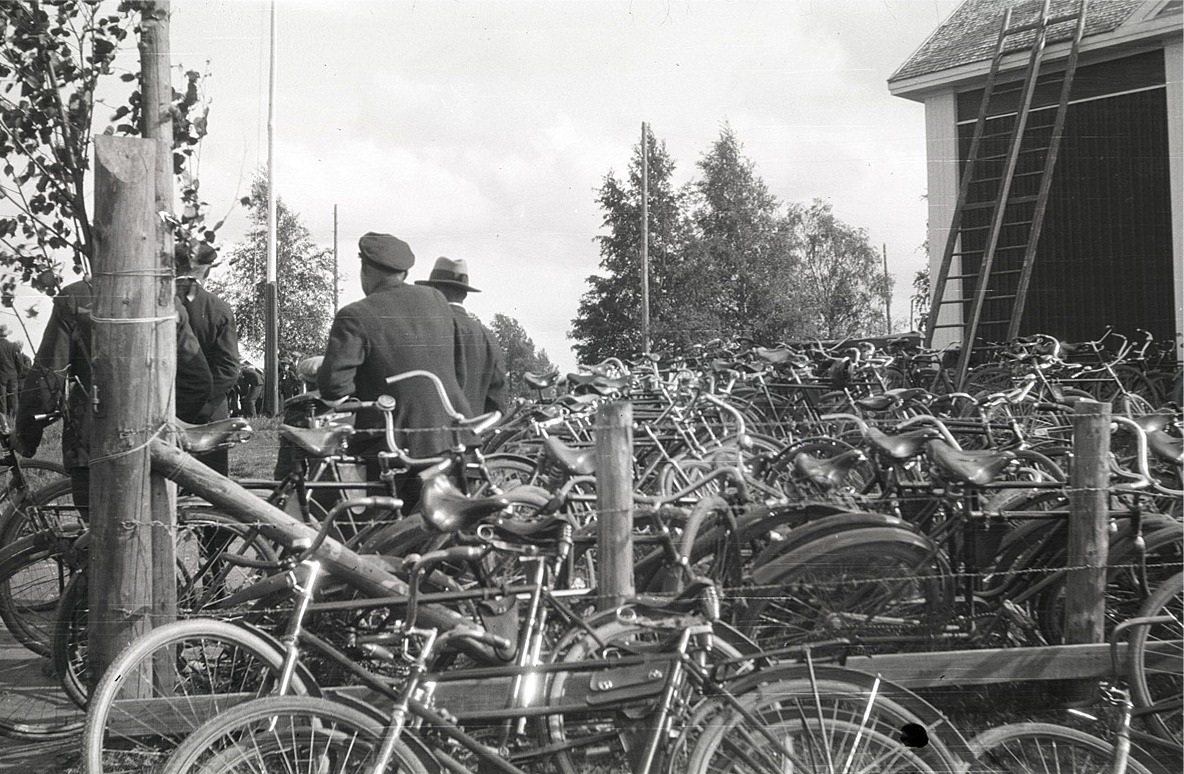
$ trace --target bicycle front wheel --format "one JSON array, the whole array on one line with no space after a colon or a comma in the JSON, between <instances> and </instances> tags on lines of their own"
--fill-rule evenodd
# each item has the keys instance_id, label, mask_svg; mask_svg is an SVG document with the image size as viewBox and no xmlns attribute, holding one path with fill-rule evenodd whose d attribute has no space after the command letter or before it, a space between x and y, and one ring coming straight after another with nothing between
<instances>
[{"instance_id":1,"label":"bicycle front wheel","mask_svg":"<svg viewBox=\"0 0 1184 774\"><path fill-rule=\"evenodd\" d=\"M353 708L324 699L309 697L268 697L239 706L201 726L178 748L164 769L164 774L191 774L215 772L222 774L256 774L260 772L283 772L287 774L318 774L329 771L339 774L369 774L377 760L385 725L374 716ZM395 742L391 760L383 771L387 774L427 774L427 767L405 743Z\"/></svg>"},{"instance_id":2,"label":"bicycle front wheel","mask_svg":"<svg viewBox=\"0 0 1184 774\"><path fill-rule=\"evenodd\" d=\"M1074 728L1053 724L1031 722L1010 724L990 729L970 740L970 747L976 758L971 767L972 774L1063 774L1068 771L1077 774L1109 774L1115 752L1113 745ZM1127 771L1133 774L1150 774L1149 769L1131 758L1127 763Z\"/></svg>"},{"instance_id":3,"label":"bicycle front wheel","mask_svg":"<svg viewBox=\"0 0 1184 774\"><path fill-rule=\"evenodd\" d=\"M248 700L271 694L278 688L283 656L275 643L239 625L215 619L196 618L164 625L131 642L108 668L90 698L81 742L87 774L124 774L157 770L188 734L203 723ZM310 682L298 670L288 692L302 694L309 692Z\"/></svg>"},{"instance_id":4,"label":"bicycle front wheel","mask_svg":"<svg viewBox=\"0 0 1184 774\"><path fill-rule=\"evenodd\" d=\"M1140 612L1140 617L1168 615L1174 617L1173 623L1139 627L1131 639L1130 658L1132 695L1137 709L1137 715L1153 734L1178 745L1183 744L1181 698L1184 693L1184 676L1181 669L1184 631L1184 573L1178 573L1161 585L1147 600Z\"/></svg>"}]
</instances>

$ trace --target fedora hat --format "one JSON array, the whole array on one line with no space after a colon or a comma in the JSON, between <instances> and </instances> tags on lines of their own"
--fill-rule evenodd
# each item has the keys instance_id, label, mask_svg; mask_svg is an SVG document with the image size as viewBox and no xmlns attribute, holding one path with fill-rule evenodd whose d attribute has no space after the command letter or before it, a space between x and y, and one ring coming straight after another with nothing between
<instances>
[{"instance_id":1,"label":"fedora hat","mask_svg":"<svg viewBox=\"0 0 1184 774\"><path fill-rule=\"evenodd\" d=\"M444 257L439 257L436 261L427 280L416 281L416 285L439 286L445 286L457 288L470 292L482 292L468 284L469 278L466 262L462 259L454 260Z\"/></svg>"}]
</instances>

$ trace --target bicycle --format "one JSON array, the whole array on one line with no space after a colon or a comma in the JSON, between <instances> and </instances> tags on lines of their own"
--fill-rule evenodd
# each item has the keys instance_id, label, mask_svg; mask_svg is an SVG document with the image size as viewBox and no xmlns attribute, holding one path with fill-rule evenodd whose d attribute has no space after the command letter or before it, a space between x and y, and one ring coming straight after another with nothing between
<instances>
[{"instance_id":1,"label":"bicycle","mask_svg":"<svg viewBox=\"0 0 1184 774\"><path fill-rule=\"evenodd\" d=\"M624 735L634 738L633 753L613 759L639 773L662 771L718 771L728 762L731 771L820 770L838 771L837 762L864 767L874 760L878 771L954 772L961 764L952 747L938 742L918 751L903 747L895 737L903 723L918 721L917 700L876 680L870 693L863 682L834 669L823 672L808 659L804 674L750 675L736 668L749 660L704 659L703 638L712 638L712 593L686 599L686 606L657 609L634 603L612 612L612 619L594 623L561 648L562 659L539 669L544 693L527 705L465 711L444 704L444 682L427 670L432 658L451 641L468 639L501 649L511 644L504 638L473 626L446 631L417 627L413 604L396 630L376 637L368 646L408 665L392 709L383 712L306 697L269 697L246 702L193 731L168 760L167 773L272 770L305 771L330 758L337 770L356 772L419 772L438 765L454 772L477 770L524 774L532 764L552 763L562 771L576 771L573 751L594 749ZM521 728L529 718L543 719L546 739L520 749L505 745L506 726ZM458 547L417 557L408 563L418 583L437 563L461 561L472 548ZM728 689L729 679L745 688L740 694Z\"/></svg>"}]
</instances>

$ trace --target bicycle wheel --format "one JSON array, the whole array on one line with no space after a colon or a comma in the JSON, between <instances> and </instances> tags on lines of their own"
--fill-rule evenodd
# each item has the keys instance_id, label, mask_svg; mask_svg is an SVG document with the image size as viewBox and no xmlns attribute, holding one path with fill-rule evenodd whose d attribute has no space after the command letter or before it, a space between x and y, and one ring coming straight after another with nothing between
<instances>
[{"instance_id":1,"label":"bicycle wheel","mask_svg":"<svg viewBox=\"0 0 1184 774\"><path fill-rule=\"evenodd\" d=\"M70 579L81 568L78 559L71 547L81 532L77 530L71 531L46 530L17 541L0 551L0 616L8 630L20 643L38 655L50 655L53 622L61 596Z\"/></svg>"},{"instance_id":2,"label":"bicycle wheel","mask_svg":"<svg viewBox=\"0 0 1184 774\"><path fill-rule=\"evenodd\" d=\"M181 511L179 517L175 551L177 587L177 611L191 616L257 580L258 571L232 565L221 558L227 554L241 556L257 561L276 562L272 545L258 536L252 529L219 513L207 511ZM86 706L91 686L96 682L89 663L89 608L88 573L85 569L71 579L61 597L53 625L50 655L65 692L81 707Z\"/></svg>"},{"instance_id":3,"label":"bicycle wheel","mask_svg":"<svg viewBox=\"0 0 1184 774\"><path fill-rule=\"evenodd\" d=\"M268 697L236 707L195 730L176 751L163 770L164 774L257 774L261 772L283 772L287 774L368 774L374 766L383 740L384 724L372 714L324 699L309 697ZM427 774L427 767L405 742L395 741L390 762L383 771L389 774Z\"/></svg>"},{"instance_id":4,"label":"bicycle wheel","mask_svg":"<svg viewBox=\"0 0 1184 774\"><path fill-rule=\"evenodd\" d=\"M1178 573L1157 588L1141 609L1139 616L1158 616L1169 615L1175 618L1174 623L1140 627L1134 632L1130 646L1130 685L1136 709L1136 716L1155 735L1178 745L1183 744L1181 698L1184 694L1184 675L1181 670L1184 633L1184 573ZM1154 660L1148 658L1152 650L1156 651Z\"/></svg>"},{"instance_id":5,"label":"bicycle wheel","mask_svg":"<svg viewBox=\"0 0 1184 774\"><path fill-rule=\"evenodd\" d=\"M164 625L129 644L116 658L97 685L88 706L82 737L83 758L88 774L121 774L157 770L187 735L210 718L248 700L273 693L278 684L283 657L275 643L239 625L214 619L195 618ZM317 689L301 671L296 672L290 692L301 695Z\"/></svg>"},{"instance_id":6,"label":"bicycle wheel","mask_svg":"<svg viewBox=\"0 0 1184 774\"><path fill-rule=\"evenodd\" d=\"M26 460L18 463L25 486L17 486L13 479L13 473L11 467L2 475L6 480L0 490L0 546L4 546L43 529L58 526L64 522L81 522L77 510L73 507L71 481L61 464L40 460ZM58 514L63 508L68 512Z\"/></svg>"},{"instance_id":7,"label":"bicycle wheel","mask_svg":"<svg viewBox=\"0 0 1184 774\"><path fill-rule=\"evenodd\" d=\"M817 717L809 684L797 686L800 700L764 702L763 690L754 697L745 697L742 701L748 716L737 711L712 722L707 733L700 737L682 771L692 774L763 774L776 771L790 771L806 774L828 774L839 771L884 774L951 774L960 770L957 761L934 756L930 747L912 747L902 742L902 725L881 725L874 721L865 726L859 717Z\"/></svg>"},{"instance_id":8,"label":"bicycle wheel","mask_svg":"<svg viewBox=\"0 0 1184 774\"><path fill-rule=\"evenodd\" d=\"M936 549L922 536L900 528L855 528L817 538L753 571L752 597L740 628L766 650L813 641L845 637L869 647L899 650L926 646L948 618L953 596L952 578Z\"/></svg>"},{"instance_id":9,"label":"bicycle wheel","mask_svg":"<svg viewBox=\"0 0 1184 774\"><path fill-rule=\"evenodd\" d=\"M1080 730L1055 724L1027 722L1004 725L988 730L970 740L971 751L976 755L970 771L977 774L1110 774L1114 752L1113 745ZM1137 761L1129 759L1126 770L1132 774L1150 774L1149 770Z\"/></svg>"}]
</instances>

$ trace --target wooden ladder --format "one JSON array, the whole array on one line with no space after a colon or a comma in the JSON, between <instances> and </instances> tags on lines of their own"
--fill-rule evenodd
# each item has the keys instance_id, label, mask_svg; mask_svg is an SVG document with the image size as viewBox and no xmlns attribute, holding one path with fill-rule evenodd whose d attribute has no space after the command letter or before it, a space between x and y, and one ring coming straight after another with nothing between
<instances>
[{"instance_id":1,"label":"wooden ladder","mask_svg":"<svg viewBox=\"0 0 1184 774\"><path fill-rule=\"evenodd\" d=\"M1063 130L1089 0L1078 0L1075 11L1057 16L1050 15L1050 0L1042 0L1038 19L1012 26L1013 8L1004 13L961 179L950 230L934 288L926 332L926 346L932 346L934 332L941 328L961 328L962 336L955 381L960 390L965 384L969 364L983 326L1007 326L1007 340L1018 336ZM1044 56L1052 26L1075 22L1069 55L1063 70L1053 124L1028 131L1033 99L1044 68ZM1030 32L1032 39L1023 80L995 88L1004 55L1018 49L1007 41ZM992 98L1009 98L1018 91L1018 106L1014 115L990 116ZM941 324L937 322L943 307L962 304L962 322ZM960 259L961 273L950 274L955 257ZM998 319L983 320L985 307ZM990 134L986 130L989 119L994 125ZM1038 85L1047 86L1047 77Z\"/></svg>"}]
</instances>

